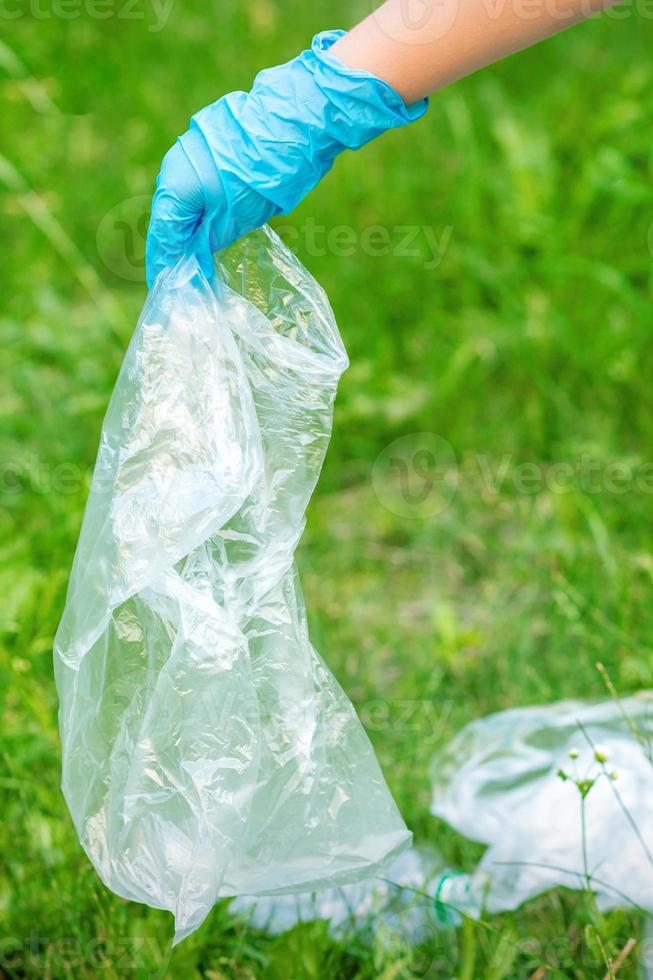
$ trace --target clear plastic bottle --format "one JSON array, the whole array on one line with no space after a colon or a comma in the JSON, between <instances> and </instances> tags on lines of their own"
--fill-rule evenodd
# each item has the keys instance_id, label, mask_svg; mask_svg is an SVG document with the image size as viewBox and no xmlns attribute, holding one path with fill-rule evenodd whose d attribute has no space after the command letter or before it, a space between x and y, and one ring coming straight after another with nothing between
<instances>
[{"instance_id":1,"label":"clear plastic bottle","mask_svg":"<svg viewBox=\"0 0 653 980\"><path fill-rule=\"evenodd\" d=\"M298 921L328 920L331 934L337 937L350 931L378 933L379 922L385 922L391 934L418 935L423 924L432 924L436 918L431 897L435 894L434 888L444 875L442 858L434 849L413 847L402 853L383 873L360 882L312 893L287 894L254 897L240 896L231 903L231 911L246 916L254 927L265 929L275 935L292 928Z\"/></svg>"}]
</instances>

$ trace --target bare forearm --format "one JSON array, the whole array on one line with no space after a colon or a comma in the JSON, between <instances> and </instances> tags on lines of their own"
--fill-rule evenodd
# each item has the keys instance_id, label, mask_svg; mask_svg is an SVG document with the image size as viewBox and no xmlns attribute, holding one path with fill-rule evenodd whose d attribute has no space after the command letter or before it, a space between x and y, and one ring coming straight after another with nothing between
<instances>
[{"instance_id":1,"label":"bare forearm","mask_svg":"<svg viewBox=\"0 0 653 980\"><path fill-rule=\"evenodd\" d=\"M380 8L336 42L331 52L349 67L364 69L388 82L409 104L480 68L559 32L610 6L613 0L388 0Z\"/></svg>"}]
</instances>

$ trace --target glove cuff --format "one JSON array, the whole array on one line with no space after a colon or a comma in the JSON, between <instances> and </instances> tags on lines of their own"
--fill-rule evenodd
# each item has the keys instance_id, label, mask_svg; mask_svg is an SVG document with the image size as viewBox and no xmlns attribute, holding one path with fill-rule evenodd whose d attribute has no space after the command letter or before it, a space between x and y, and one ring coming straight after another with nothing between
<instances>
[{"instance_id":1,"label":"glove cuff","mask_svg":"<svg viewBox=\"0 0 653 980\"><path fill-rule=\"evenodd\" d=\"M360 127L354 135L353 145L345 144L354 150L387 130L404 126L422 117L428 109L429 101L427 97L408 106L390 84L363 69L355 69L347 66L331 53L331 48L346 32L342 30L329 30L315 35L311 45L311 53L316 61L315 74L316 82L328 97L331 104L344 112L343 122L347 121Z\"/></svg>"},{"instance_id":2,"label":"glove cuff","mask_svg":"<svg viewBox=\"0 0 653 980\"><path fill-rule=\"evenodd\" d=\"M311 47L286 64L259 72L249 93L233 92L192 116L190 131L181 138L182 144L204 184L218 180L226 199L229 227L227 238L237 237L275 215L290 212L330 169L336 156L345 149L358 149L387 130L404 126L425 114L428 99L407 107L400 95L387 83L364 70L348 68L330 53L331 46L346 32L335 29L315 35Z\"/></svg>"}]
</instances>

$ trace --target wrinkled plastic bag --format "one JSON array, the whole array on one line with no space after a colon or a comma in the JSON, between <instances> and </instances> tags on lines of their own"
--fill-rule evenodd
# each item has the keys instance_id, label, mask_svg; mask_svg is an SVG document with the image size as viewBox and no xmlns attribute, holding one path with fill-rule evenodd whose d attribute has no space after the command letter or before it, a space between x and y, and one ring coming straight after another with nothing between
<instances>
[{"instance_id":1,"label":"wrinkled plastic bag","mask_svg":"<svg viewBox=\"0 0 653 980\"><path fill-rule=\"evenodd\" d=\"M389 793L367 737L348 699L309 642L304 605L293 557L329 441L336 388L348 360L324 292L268 228L238 243L224 257L210 285L191 256L160 278L149 298L128 350L104 422L97 461L55 649L63 759L63 790L82 844L103 881L118 895L175 913L175 943L197 928L220 896L291 892L351 881L373 874L409 844L410 836Z\"/></svg>"},{"instance_id":2,"label":"wrinkled plastic bag","mask_svg":"<svg viewBox=\"0 0 653 980\"><path fill-rule=\"evenodd\" d=\"M468 724L432 761L433 794L431 811L467 837L488 846L473 876L452 877L442 897L469 915L507 911L556 886L594 891L601 910L638 907L653 913L653 694L647 692L630 698L602 703L569 701L505 711ZM591 782L582 807L578 780Z\"/></svg>"}]
</instances>

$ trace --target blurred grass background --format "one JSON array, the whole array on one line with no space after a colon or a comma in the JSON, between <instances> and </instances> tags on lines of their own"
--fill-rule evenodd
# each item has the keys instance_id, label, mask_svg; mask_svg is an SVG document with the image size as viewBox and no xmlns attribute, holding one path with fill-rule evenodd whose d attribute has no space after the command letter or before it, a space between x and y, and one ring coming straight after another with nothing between
<instances>
[{"instance_id":1,"label":"blurred grass background","mask_svg":"<svg viewBox=\"0 0 653 980\"><path fill-rule=\"evenodd\" d=\"M608 695L595 664L603 662L621 694L649 686L653 661L652 437L653 127L652 17L633 3L436 95L427 118L344 159L293 216L277 223L331 297L351 359L338 402L333 442L299 555L314 641L360 710L401 809L419 841L433 841L453 865L471 867L479 849L458 839L429 816L428 764L438 745L467 721L492 710L564 697ZM2 222L0 435L2 440L0 678L2 690L0 876L0 976L349 977L600 977L640 924L632 914L599 915L585 897L554 893L480 927L469 924L446 939L447 951L367 950L352 942L333 943L319 922L275 939L248 931L221 906L197 934L169 954L170 917L116 899L102 887L80 849L59 791L59 751L51 655L104 410L143 297L142 252L147 203L160 158L194 110L233 88L248 87L256 70L290 58L321 28L350 25L369 11L369 3L264 0L173 3L163 27L153 6L113 4L101 20L80 3L70 20L28 0L0 23L0 213ZM417 433L437 433L452 447L442 487L458 476L456 494L438 513L387 506L386 470L373 480L374 462L389 444ZM425 233L418 231L408 255L400 248L400 226L429 229L444 251L436 264ZM379 256L362 244L362 232L375 226L385 228L392 244ZM323 247L325 234L344 225L354 247ZM313 222L325 231L318 248L305 230ZM619 977L636 976L634 953L619 970ZM524 464L541 476L524 492ZM555 485L560 463L576 474ZM577 475L591 461L591 487Z\"/></svg>"}]
</instances>

